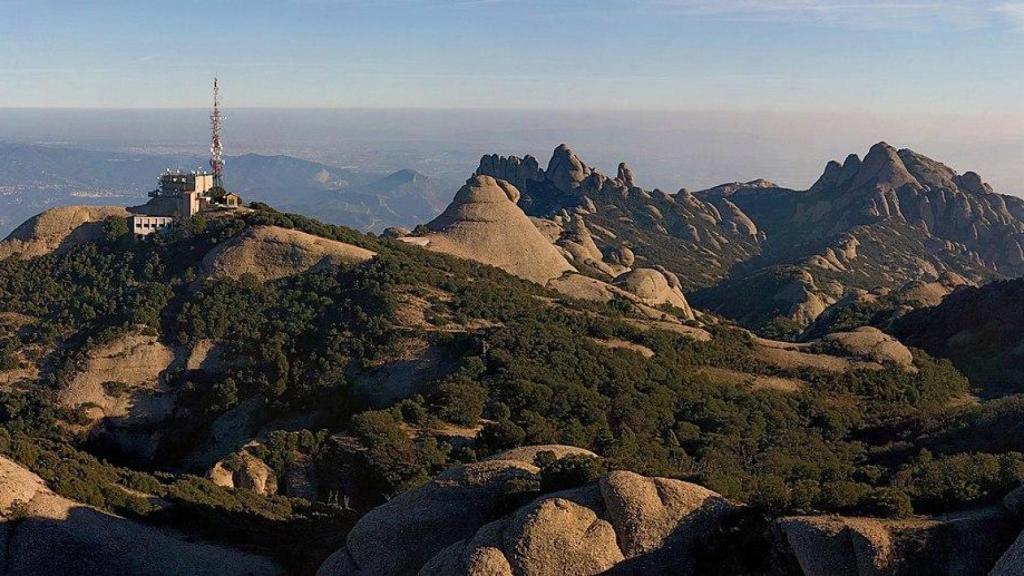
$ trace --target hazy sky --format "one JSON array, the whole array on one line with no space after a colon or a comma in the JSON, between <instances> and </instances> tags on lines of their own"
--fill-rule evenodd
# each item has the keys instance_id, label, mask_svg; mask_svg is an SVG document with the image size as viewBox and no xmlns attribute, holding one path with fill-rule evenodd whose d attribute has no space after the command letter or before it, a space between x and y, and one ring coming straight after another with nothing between
<instances>
[{"instance_id":1,"label":"hazy sky","mask_svg":"<svg viewBox=\"0 0 1024 576\"><path fill-rule=\"evenodd\" d=\"M224 80L226 100L234 107L402 107L675 110L750 110L987 115L1024 115L1024 1L980 0L287 0L120 1L0 0L0 107L175 107L207 105L209 78L216 72Z\"/></svg>"}]
</instances>

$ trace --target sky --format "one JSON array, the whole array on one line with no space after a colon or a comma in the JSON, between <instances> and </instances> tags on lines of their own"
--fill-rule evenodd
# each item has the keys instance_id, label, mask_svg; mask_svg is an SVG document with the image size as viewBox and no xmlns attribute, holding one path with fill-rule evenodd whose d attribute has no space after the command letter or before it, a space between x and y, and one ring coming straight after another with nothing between
<instances>
[{"instance_id":1,"label":"sky","mask_svg":"<svg viewBox=\"0 0 1024 576\"><path fill-rule=\"evenodd\" d=\"M225 100L235 107L320 108L401 108L668 111L768 111L890 115L959 116L1024 119L1024 1L1000 0L237 0L168 1L154 0L0 0L0 107L143 108L205 107L209 80L215 74L222 78Z\"/></svg>"}]
</instances>

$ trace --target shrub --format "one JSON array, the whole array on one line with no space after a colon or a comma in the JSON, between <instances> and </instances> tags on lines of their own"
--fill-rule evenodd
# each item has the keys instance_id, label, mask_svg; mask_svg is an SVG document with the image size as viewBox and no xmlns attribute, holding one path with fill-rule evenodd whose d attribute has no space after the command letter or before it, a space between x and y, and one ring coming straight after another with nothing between
<instances>
[{"instance_id":1,"label":"shrub","mask_svg":"<svg viewBox=\"0 0 1024 576\"><path fill-rule=\"evenodd\" d=\"M538 462L542 462L540 486L543 492L552 492L582 486L597 480L608 471L601 459L584 455L569 455L553 461L547 458L540 458Z\"/></svg>"},{"instance_id":2,"label":"shrub","mask_svg":"<svg viewBox=\"0 0 1024 576\"><path fill-rule=\"evenodd\" d=\"M479 434L477 440L477 444L488 453L493 453L521 446L526 436L525 430L510 420L502 420L497 422L486 424Z\"/></svg>"}]
</instances>

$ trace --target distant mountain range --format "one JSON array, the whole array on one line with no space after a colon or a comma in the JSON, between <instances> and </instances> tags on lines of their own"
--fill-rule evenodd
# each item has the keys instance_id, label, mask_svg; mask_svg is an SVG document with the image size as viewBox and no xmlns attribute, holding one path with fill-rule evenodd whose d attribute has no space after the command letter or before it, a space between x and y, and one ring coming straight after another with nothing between
<instances>
[{"instance_id":1,"label":"distant mountain range","mask_svg":"<svg viewBox=\"0 0 1024 576\"><path fill-rule=\"evenodd\" d=\"M770 335L795 339L829 308L856 291L882 295L913 282L932 283L931 287L970 284L1024 275L1024 199L997 194L974 172L961 173L915 152L879 143L863 158L851 154L844 163L830 162L817 182L807 191L788 190L765 180L728 184L697 192L682 189L674 193L638 188L631 169L623 163L612 178L588 166L565 145L557 147L545 170L534 157L484 156L476 173L507 180L523 191L519 204L531 216L543 218L574 213L582 218L600 249L607 253L625 246L636 255L638 262L663 266L679 276L695 307L715 312Z\"/></svg>"},{"instance_id":2,"label":"distant mountain range","mask_svg":"<svg viewBox=\"0 0 1024 576\"><path fill-rule=\"evenodd\" d=\"M401 170L391 174L345 169L283 155L273 156L249 154L227 158L227 186L248 201L263 201L285 209L315 216L326 221L363 230L381 231L384 227L399 225L410 226L434 216L444 207L440 185L431 178L411 170ZM20 222L47 208L69 204L140 204L146 200L146 193L155 187L157 176L167 168L193 169L205 167L205 159L198 156L160 155L90 150L66 147L0 143L0 236L5 236Z\"/></svg>"}]
</instances>

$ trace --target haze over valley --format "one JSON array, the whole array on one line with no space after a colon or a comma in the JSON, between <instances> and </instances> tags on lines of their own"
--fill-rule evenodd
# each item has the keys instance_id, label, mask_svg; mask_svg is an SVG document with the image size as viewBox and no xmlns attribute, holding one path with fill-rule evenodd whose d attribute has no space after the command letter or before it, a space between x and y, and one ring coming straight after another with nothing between
<instances>
[{"instance_id":1,"label":"haze over valley","mask_svg":"<svg viewBox=\"0 0 1024 576\"><path fill-rule=\"evenodd\" d=\"M408 168L428 177L433 197L427 199L424 210L438 212L485 153L530 153L542 158L561 141L569 143L595 165L610 173L621 160L633 165L643 186L674 192L682 187L698 190L729 182L762 178L796 189L809 187L827 161L870 146L881 136L895 144L925 151L959 169L981 172L1000 194L1024 195L1024 174L1018 160L1024 156L1024 117L993 115L955 116L894 116L848 113L567 111L455 110L276 110L232 109L226 134L227 155L289 156L324 166L296 165L287 173L235 171L237 188L255 200L284 201L282 188L292 188L297 198L280 206L339 224L379 231L390 225L415 225L418 211L368 218L364 198L353 199L354 206L330 209L301 197L314 190L343 192L332 199L345 202L344 190ZM203 141L208 128L204 113L194 110L0 110L0 144L39 147L0 157L0 235L43 208L74 203L133 203L155 187L155 174L166 168L193 169L205 163ZM315 182L321 168L334 173L332 182ZM273 164L249 158L266 171Z\"/></svg>"}]
</instances>

